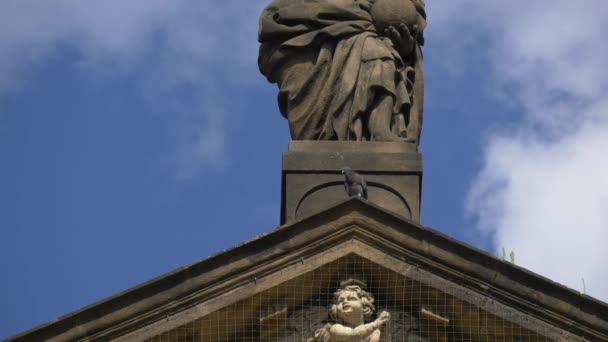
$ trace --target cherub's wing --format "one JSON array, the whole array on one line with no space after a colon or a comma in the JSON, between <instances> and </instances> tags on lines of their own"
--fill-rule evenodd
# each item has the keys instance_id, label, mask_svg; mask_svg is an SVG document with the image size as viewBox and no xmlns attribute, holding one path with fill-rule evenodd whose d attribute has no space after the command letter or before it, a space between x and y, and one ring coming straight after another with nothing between
<instances>
[{"instance_id":1,"label":"cherub's wing","mask_svg":"<svg viewBox=\"0 0 608 342\"><path fill-rule=\"evenodd\" d=\"M329 342L329 339L323 339L325 335L321 332L326 326L326 322L328 318L328 310L326 307L314 306L309 306L293 312L289 316L288 329L290 332L290 336L295 336L296 339L289 339L289 341L316 342ZM321 339L316 339L318 334Z\"/></svg>"},{"instance_id":2,"label":"cherub's wing","mask_svg":"<svg viewBox=\"0 0 608 342\"><path fill-rule=\"evenodd\" d=\"M391 338L393 342L399 341L418 342L422 342L426 340L420 336L419 332L420 328L418 320L409 313L404 311L400 312L396 312L393 310L391 310Z\"/></svg>"},{"instance_id":3,"label":"cherub's wing","mask_svg":"<svg viewBox=\"0 0 608 342\"><path fill-rule=\"evenodd\" d=\"M331 327L330 323L325 325L325 326L321 328L316 331L315 332L313 337L307 340L307 342L330 342L331 337L329 331Z\"/></svg>"}]
</instances>

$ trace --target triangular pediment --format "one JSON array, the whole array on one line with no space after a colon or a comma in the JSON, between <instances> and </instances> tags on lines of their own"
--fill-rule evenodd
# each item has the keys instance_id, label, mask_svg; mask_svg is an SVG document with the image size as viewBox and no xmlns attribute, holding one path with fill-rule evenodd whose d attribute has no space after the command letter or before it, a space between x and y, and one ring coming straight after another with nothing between
<instances>
[{"instance_id":1,"label":"triangular pediment","mask_svg":"<svg viewBox=\"0 0 608 342\"><path fill-rule=\"evenodd\" d=\"M349 279L357 279L375 299L375 312L388 311L391 315L391 326L386 333L391 334L393 341L553 341L563 339L579 342L583 340L560 329L459 285L441 278L427 271L392 257L359 241L353 240L339 245L335 248L298 264L289 265L276 272L216 298L210 303L203 303L156 325L144 328L123 337L119 341L171 342L200 341L305 341L313 336L316 330L331 322L328 312L333 300L333 294L340 286L340 282Z\"/></svg>"},{"instance_id":2,"label":"triangular pediment","mask_svg":"<svg viewBox=\"0 0 608 342\"><path fill-rule=\"evenodd\" d=\"M392 312L393 327L401 327L401 336L392 340L457 341L497 341L608 340L607 305L575 292L425 227L359 200L353 199L296 223L284 226L234 248L173 272L16 337L13 341L66 341L70 340L186 342L205 341L301 341L327 319L333 293L344 278L360 278L376 300L376 309Z\"/></svg>"},{"instance_id":3,"label":"triangular pediment","mask_svg":"<svg viewBox=\"0 0 608 342\"><path fill-rule=\"evenodd\" d=\"M332 303L334 293L340 286L340 282L349 279L356 279L366 285L366 290L375 297L376 311L389 311L392 315L392 326L393 342L398 335L405 341L554 341L558 340L583 341L582 339L482 294L436 275L415 265L394 257L356 238L344 241L316 255L285 266L275 271L207 301L176 315L125 336L117 341L178 342L193 341L305 341L313 336L315 331L330 322L328 310ZM356 231L363 228L351 227Z\"/></svg>"}]
</instances>

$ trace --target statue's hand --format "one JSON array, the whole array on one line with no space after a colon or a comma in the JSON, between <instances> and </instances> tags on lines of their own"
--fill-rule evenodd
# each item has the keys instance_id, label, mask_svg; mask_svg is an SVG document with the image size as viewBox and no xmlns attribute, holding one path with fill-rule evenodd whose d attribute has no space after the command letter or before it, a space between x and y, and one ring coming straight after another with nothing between
<instances>
[{"instance_id":1,"label":"statue's hand","mask_svg":"<svg viewBox=\"0 0 608 342\"><path fill-rule=\"evenodd\" d=\"M361 9L362 9L368 12L370 11L373 4L376 0L355 0L359 5Z\"/></svg>"},{"instance_id":2,"label":"statue's hand","mask_svg":"<svg viewBox=\"0 0 608 342\"><path fill-rule=\"evenodd\" d=\"M389 312L383 311L380 315L376 320L376 323L378 327L382 327L383 326L387 323L389 322L391 317Z\"/></svg>"},{"instance_id":3,"label":"statue's hand","mask_svg":"<svg viewBox=\"0 0 608 342\"><path fill-rule=\"evenodd\" d=\"M390 38L397 51L403 57L407 57L414 49L416 42L416 38L414 38L418 36L418 28L415 24L411 31L405 24L401 24L396 26L394 25L387 27L384 33L388 38Z\"/></svg>"}]
</instances>

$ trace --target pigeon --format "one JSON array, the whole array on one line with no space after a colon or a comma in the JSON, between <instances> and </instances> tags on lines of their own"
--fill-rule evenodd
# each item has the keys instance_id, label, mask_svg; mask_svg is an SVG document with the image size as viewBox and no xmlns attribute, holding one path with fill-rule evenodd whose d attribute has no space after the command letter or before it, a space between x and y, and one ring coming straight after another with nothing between
<instances>
[{"instance_id":1,"label":"pigeon","mask_svg":"<svg viewBox=\"0 0 608 342\"><path fill-rule=\"evenodd\" d=\"M368 197L367 192L367 185L364 177L354 171L350 167L346 166L341 169L341 173L345 176L344 186L346 191L349 196L354 197L354 196L361 197L367 200Z\"/></svg>"}]
</instances>

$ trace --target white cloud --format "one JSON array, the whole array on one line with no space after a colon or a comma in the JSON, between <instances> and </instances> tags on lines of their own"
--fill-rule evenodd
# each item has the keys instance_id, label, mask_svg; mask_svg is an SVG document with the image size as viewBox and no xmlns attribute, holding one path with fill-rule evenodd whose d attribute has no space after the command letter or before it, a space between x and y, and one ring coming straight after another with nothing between
<instances>
[{"instance_id":1,"label":"white cloud","mask_svg":"<svg viewBox=\"0 0 608 342\"><path fill-rule=\"evenodd\" d=\"M586 126L574 134L549 143L528 134L494 137L486 153L486 163L470 195L469 210L479 217L480 228L494 233L494 242L497 250L502 247L515 251L518 264L551 278L577 290L583 290L581 278L585 278L588 293L605 299L608 289L605 261L608 257L608 250L604 247L608 239L608 160L600 156L608 146L608 123L599 124Z\"/></svg>"},{"instance_id":2,"label":"white cloud","mask_svg":"<svg viewBox=\"0 0 608 342\"><path fill-rule=\"evenodd\" d=\"M149 99L162 98L167 106L175 105L183 115L173 121L189 127L181 127L186 137L179 137L178 175L195 174L183 169L198 170L209 162L218 165L220 156L226 157L225 133L221 113L225 112L226 103L220 103L217 97L213 95L219 87L235 87L260 77L256 67L257 44L256 39L257 19L266 1L248 1L230 0L219 2L188 0L145 0L86 2L75 0L38 1L34 0L7 0L0 5L0 52L0 99L22 91L29 82L35 81L36 71L53 59L64 58L66 48L75 52L74 67L92 80L115 80L138 71L137 76L142 78L142 86ZM194 97L192 108L184 111L179 94L185 86ZM188 163L185 156L190 156Z\"/></svg>"},{"instance_id":3,"label":"white cloud","mask_svg":"<svg viewBox=\"0 0 608 342\"><path fill-rule=\"evenodd\" d=\"M0 96L17 91L34 77L32 68L56 57L61 57L62 47L74 47L81 55L77 62L84 66L92 67L101 63L124 64L136 62L149 40L150 33L174 15L178 7L179 1L170 2L157 0L147 1L139 0L126 2L110 1L95 3L70 0L59 0L51 2L43 2L32 0L7 0L0 5L0 21L2 25L0 36L0 72L3 76L0 85Z\"/></svg>"},{"instance_id":4,"label":"white cloud","mask_svg":"<svg viewBox=\"0 0 608 342\"><path fill-rule=\"evenodd\" d=\"M162 99L162 106L174 106L168 111L184 113L181 122L177 155L177 179L189 179L199 174L203 167L221 168L229 163L224 117L229 111L228 107L232 96L240 96L243 87L262 80L257 67L257 19L266 1L260 0L243 2L239 0L228 0L219 4L209 2L189 1L178 12L178 16L166 24L158 50L159 61L157 68L146 77L146 93L153 98ZM193 95L193 107L206 115L184 112L182 97L179 93L186 89ZM172 103L167 99L177 99ZM231 116L240 114L231 112Z\"/></svg>"},{"instance_id":5,"label":"white cloud","mask_svg":"<svg viewBox=\"0 0 608 342\"><path fill-rule=\"evenodd\" d=\"M491 132L487 139L483 167L472 186L468 202L468 212L478 219L478 229L492 234L497 254L504 247L515 252L518 264L578 290L583 290L581 277L585 279L588 293L604 300L608 299L608 274L605 263L608 258L608 161L604 156L608 147L608 49L602 36L608 31L608 7L603 0L590 0L583 3L564 0L544 1L509 1L459 0L451 3L446 11L440 1L436 3L438 30L447 30L438 36L451 48L459 50L453 55L463 54L463 46L458 46L463 18L470 18L464 24L480 27L490 44L477 51L469 43L467 53L487 54L495 89L506 99L523 109L523 120L508 128ZM458 59L463 67L474 67L462 59Z\"/></svg>"}]
</instances>

